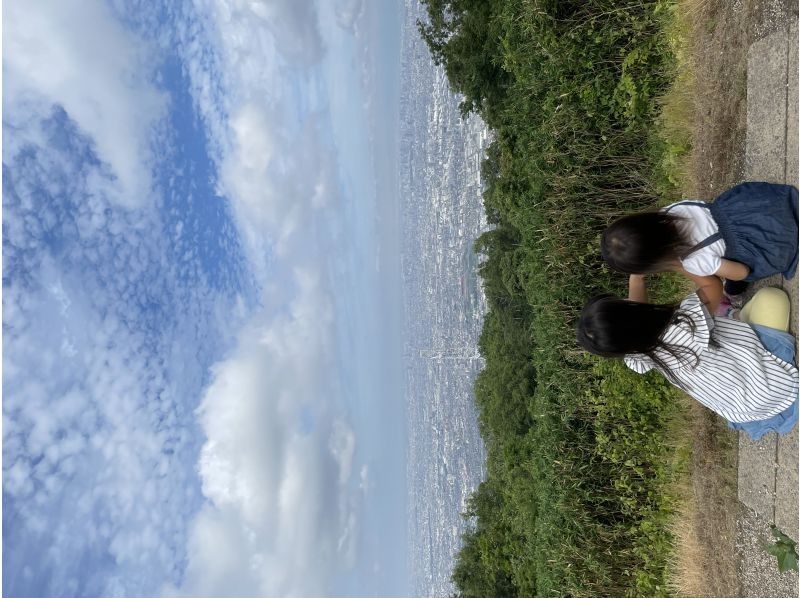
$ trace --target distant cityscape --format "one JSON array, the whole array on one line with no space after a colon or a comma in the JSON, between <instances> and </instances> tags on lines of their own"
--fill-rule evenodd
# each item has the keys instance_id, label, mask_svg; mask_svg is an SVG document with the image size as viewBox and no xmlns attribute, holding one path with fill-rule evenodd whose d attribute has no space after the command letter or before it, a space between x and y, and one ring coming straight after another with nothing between
<instances>
[{"instance_id":1,"label":"distant cityscape","mask_svg":"<svg viewBox=\"0 0 800 598\"><path fill-rule=\"evenodd\" d=\"M473 114L464 121L459 112L459 98L451 92L443 69L435 64L417 30L416 21L427 16L417 0L406 0L401 55L400 180L403 232L401 260L404 291L405 360L409 446L407 456L410 588L413 597L445 597L454 590L449 578L466 521L462 516L468 497L484 477L484 449L478 430L474 399L474 381L483 364L477 346L486 304L477 274L478 257L473 252L473 242L487 226L481 202L482 185L480 168L490 136L483 122Z\"/></svg>"}]
</instances>

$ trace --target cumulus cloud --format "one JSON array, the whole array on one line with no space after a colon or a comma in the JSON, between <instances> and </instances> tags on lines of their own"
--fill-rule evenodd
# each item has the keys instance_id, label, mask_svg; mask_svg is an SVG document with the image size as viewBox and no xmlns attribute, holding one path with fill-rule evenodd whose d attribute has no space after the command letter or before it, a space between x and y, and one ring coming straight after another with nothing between
<instances>
[{"instance_id":1,"label":"cumulus cloud","mask_svg":"<svg viewBox=\"0 0 800 598\"><path fill-rule=\"evenodd\" d=\"M330 379L333 313L317 273L300 269L293 274L297 292L285 313L260 313L242 331L235 354L213 367L213 379L197 412L206 436L199 463L203 492L210 504L194 520L187 550L189 557L185 584L164 589L167 596L212 596L233 595L274 596L326 596L334 573L353 563L357 533L357 493L351 490L350 480L356 440L337 399L341 391Z\"/></svg>"},{"instance_id":2,"label":"cumulus cloud","mask_svg":"<svg viewBox=\"0 0 800 598\"><path fill-rule=\"evenodd\" d=\"M218 192L229 200L241 234L250 253L252 265L262 282L266 282L267 263L273 253L283 258L299 249L297 239L307 241L311 214L334 202L340 190L329 126L326 122L327 101L320 93L320 81L316 66L324 54L314 2L228 0L202 5L201 15L181 29L181 46L195 104L204 120L218 170ZM213 51L196 40L201 35L212 42Z\"/></svg>"},{"instance_id":3,"label":"cumulus cloud","mask_svg":"<svg viewBox=\"0 0 800 598\"><path fill-rule=\"evenodd\" d=\"M163 115L166 107L166 97L151 82L152 48L121 25L104 2L93 0L45 0L38 2L9 2L4 7L3 65L4 69L4 119L12 123L33 107L45 110L39 116L45 118L54 106L60 106L92 141L98 158L107 165L107 171L95 181L105 194L127 208L141 206L150 199L152 182L150 173L153 160L150 144L152 128Z\"/></svg>"},{"instance_id":4,"label":"cumulus cloud","mask_svg":"<svg viewBox=\"0 0 800 598\"><path fill-rule=\"evenodd\" d=\"M153 132L170 106L150 80L154 50L116 20L108 5L98 0L45 0L37 3L15 2L4 9L6 97L4 164L12 175L4 178L4 320L10 351L4 354L4 452L4 476L12 506L3 519L25 545L3 562L31 595L47 595L53 587L85 595L153 595L154 585L175 596L327 596L337 572L352 566L357 554L362 493L358 488L357 439L343 402L336 371L338 324L315 228L336 205L341 184L316 67L325 51L318 29L314 2L202 1L174 9L176 43L216 168L214 189L226 198L262 293L262 309L253 316L220 280L213 289L203 269L199 237L210 223L192 220L177 206L161 212L142 208L164 207L154 176ZM219 340L237 328L248 312L232 352L206 375L205 366L220 357ZM82 574L83 562L97 566Z\"/></svg>"},{"instance_id":5,"label":"cumulus cloud","mask_svg":"<svg viewBox=\"0 0 800 598\"><path fill-rule=\"evenodd\" d=\"M249 10L263 19L263 24L270 29L278 44L285 59L292 64L307 67L312 65L320 59L323 53L323 45L317 26L317 14L313 2L299 2L295 0L266 0L260 1L231 2L240 10Z\"/></svg>"},{"instance_id":6,"label":"cumulus cloud","mask_svg":"<svg viewBox=\"0 0 800 598\"><path fill-rule=\"evenodd\" d=\"M288 263L295 261L302 245L307 247L313 240L308 233L313 213L326 206L336 194L337 186L332 159L320 139L320 130L314 117L310 115L304 126L288 129L280 124L281 118L259 105L251 102L241 106L231 114L232 147L222 158L220 166L220 189L222 194L229 198L242 235L251 249L256 269L263 270L262 259L270 249Z\"/></svg>"},{"instance_id":7,"label":"cumulus cloud","mask_svg":"<svg viewBox=\"0 0 800 598\"><path fill-rule=\"evenodd\" d=\"M217 168L217 190L229 203L262 289L263 309L243 328L234 354L217 365L197 415L207 438L198 461L204 495L210 503L195 519L187 548L189 557L184 584L164 588L167 596L259 595L271 596L329 596L335 574L354 565L358 545L360 504L364 496L353 476L357 439L348 418L337 377L336 316L325 267L329 259L318 246L318 227L339 204L340 182L326 96L318 66L326 51L318 29L316 6L314 2L232 0L201 4L201 15L183 29L181 47L195 105L203 118ZM199 34L212 41L213 52L196 41Z\"/></svg>"},{"instance_id":8,"label":"cumulus cloud","mask_svg":"<svg viewBox=\"0 0 800 598\"><path fill-rule=\"evenodd\" d=\"M360 473L360 477L359 488L362 492L366 494L371 491L373 487L373 483L371 479L368 465L364 464L361 468Z\"/></svg>"}]
</instances>

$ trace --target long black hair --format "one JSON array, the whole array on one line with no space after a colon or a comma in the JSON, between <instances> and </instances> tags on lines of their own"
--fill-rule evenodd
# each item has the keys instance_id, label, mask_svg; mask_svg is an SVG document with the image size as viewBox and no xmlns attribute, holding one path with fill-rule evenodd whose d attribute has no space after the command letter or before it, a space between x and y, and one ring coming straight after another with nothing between
<instances>
[{"instance_id":1,"label":"long black hair","mask_svg":"<svg viewBox=\"0 0 800 598\"><path fill-rule=\"evenodd\" d=\"M615 221L603 232L601 240L601 256L613 269L630 274L644 274L662 272L689 250L690 246L682 236L676 224L681 218L666 213L654 211L627 215Z\"/></svg>"},{"instance_id":2,"label":"long black hair","mask_svg":"<svg viewBox=\"0 0 800 598\"><path fill-rule=\"evenodd\" d=\"M642 354L648 356L662 373L673 383L680 386L678 379L657 352L666 352L687 365L696 365L699 357L688 347L673 346L664 342L663 336L668 327L672 324L685 322L694 334L695 325L691 318L675 305L642 303L620 298L610 295L601 295L592 299L584 306L579 319L577 330L577 339L580 345L591 353L605 357L622 357L632 354Z\"/></svg>"}]
</instances>

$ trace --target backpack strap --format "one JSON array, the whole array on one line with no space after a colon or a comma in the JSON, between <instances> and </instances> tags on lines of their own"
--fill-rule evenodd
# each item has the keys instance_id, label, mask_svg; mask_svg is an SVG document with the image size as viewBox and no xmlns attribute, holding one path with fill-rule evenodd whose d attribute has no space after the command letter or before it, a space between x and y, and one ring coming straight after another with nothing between
<instances>
[{"instance_id":1,"label":"backpack strap","mask_svg":"<svg viewBox=\"0 0 800 598\"><path fill-rule=\"evenodd\" d=\"M714 243L723 238L722 233L718 232L695 244L680 257L684 258L693 253ZM665 214L671 209L679 205L688 205L702 207L710 210L711 204L706 202L687 200L671 205L664 210Z\"/></svg>"},{"instance_id":2,"label":"backpack strap","mask_svg":"<svg viewBox=\"0 0 800 598\"><path fill-rule=\"evenodd\" d=\"M687 251L680 257L684 258L693 253L714 243L723 238L723 233L717 232L696 244Z\"/></svg>"},{"instance_id":3,"label":"backpack strap","mask_svg":"<svg viewBox=\"0 0 800 598\"><path fill-rule=\"evenodd\" d=\"M711 204L706 202L700 201L687 200L673 204L664 209L663 212L666 213L673 208L680 205L691 205L696 206L703 207L707 209L710 209Z\"/></svg>"}]
</instances>

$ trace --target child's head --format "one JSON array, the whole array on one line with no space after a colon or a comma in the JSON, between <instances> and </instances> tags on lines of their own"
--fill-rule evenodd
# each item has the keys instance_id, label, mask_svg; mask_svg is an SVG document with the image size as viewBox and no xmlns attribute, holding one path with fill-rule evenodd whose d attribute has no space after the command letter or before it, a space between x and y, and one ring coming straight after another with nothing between
<instances>
[{"instance_id":1,"label":"child's head","mask_svg":"<svg viewBox=\"0 0 800 598\"><path fill-rule=\"evenodd\" d=\"M621 357L633 353L650 354L661 345L661 337L676 311L674 306L643 303L622 299L607 294L592 299L583 307L578 324L577 338L580 345L590 352L605 357Z\"/></svg>"},{"instance_id":2,"label":"child's head","mask_svg":"<svg viewBox=\"0 0 800 598\"><path fill-rule=\"evenodd\" d=\"M601 241L601 256L613 269L630 274L645 274L665 271L676 263L687 247L676 225L678 218L661 212L643 212L622 217L613 223L604 231Z\"/></svg>"},{"instance_id":3,"label":"child's head","mask_svg":"<svg viewBox=\"0 0 800 598\"><path fill-rule=\"evenodd\" d=\"M680 382L674 372L668 367L663 358L665 352L684 364L692 365L697 363L698 356L688 347L674 346L665 343L662 338L668 326L673 323L685 322L689 330L694 334L695 326L691 319L679 310L676 306L641 303L606 295L592 298L582 309L577 331L577 340L588 352L605 357L622 357L632 354L643 354L649 357L668 380L679 386Z\"/></svg>"}]
</instances>

